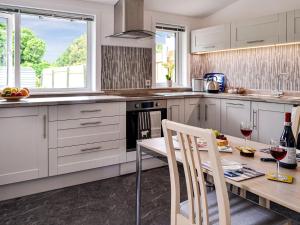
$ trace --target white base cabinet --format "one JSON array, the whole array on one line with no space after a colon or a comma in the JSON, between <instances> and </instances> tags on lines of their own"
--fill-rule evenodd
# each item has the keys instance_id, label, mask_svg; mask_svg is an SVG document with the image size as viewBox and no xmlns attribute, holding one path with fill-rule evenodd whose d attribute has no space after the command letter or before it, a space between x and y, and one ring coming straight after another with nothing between
<instances>
[{"instance_id":1,"label":"white base cabinet","mask_svg":"<svg viewBox=\"0 0 300 225\"><path fill-rule=\"evenodd\" d=\"M267 144L269 144L271 139L279 140L283 129L284 116L285 112L291 112L291 108L289 105L281 104L270 103L258 102L252 102L252 116L251 114L253 126L252 140Z\"/></svg>"},{"instance_id":2,"label":"white base cabinet","mask_svg":"<svg viewBox=\"0 0 300 225\"><path fill-rule=\"evenodd\" d=\"M220 126L221 110L221 104L220 99L210 98L202 98L204 99L200 99L200 126L203 128L211 129L220 130Z\"/></svg>"},{"instance_id":3,"label":"white base cabinet","mask_svg":"<svg viewBox=\"0 0 300 225\"><path fill-rule=\"evenodd\" d=\"M47 107L26 107L22 108L0 108L0 123L1 127L0 144L0 185L2 185L44 177L48 176L48 149L47 126Z\"/></svg>"},{"instance_id":4,"label":"white base cabinet","mask_svg":"<svg viewBox=\"0 0 300 225\"><path fill-rule=\"evenodd\" d=\"M185 116L185 124L198 127L201 127L201 111L200 98L186 98L185 101L185 112L184 110Z\"/></svg>"},{"instance_id":5,"label":"white base cabinet","mask_svg":"<svg viewBox=\"0 0 300 225\"><path fill-rule=\"evenodd\" d=\"M167 118L172 121L180 123L184 123L185 121L185 108L184 110L185 104L184 99L168 99L167 102Z\"/></svg>"},{"instance_id":6,"label":"white base cabinet","mask_svg":"<svg viewBox=\"0 0 300 225\"><path fill-rule=\"evenodd\" d=\"M250 101L230 100L225 99L221 101L221 131L222 133L238 137L243 137L240 130L240 123L243 122L250 122L251 120L251 103Z\"/></svg>"}]
</instances>

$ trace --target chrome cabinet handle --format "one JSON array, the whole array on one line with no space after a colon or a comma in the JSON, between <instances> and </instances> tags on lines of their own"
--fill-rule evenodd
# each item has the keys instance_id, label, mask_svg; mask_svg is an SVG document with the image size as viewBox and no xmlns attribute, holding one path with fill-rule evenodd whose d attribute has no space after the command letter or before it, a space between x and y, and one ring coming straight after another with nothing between
<instances>
[{"instance_id":1,"label":"chrome cabinet handle","mask_svg":"<svg viewBox=\"0 0 300 225\"><path fill-rule=\"evenodd\" d=\"M259 43L264 42L264 40L253 40L251 41L247 41L248 44Z\"/></svg>"},{"instance_id":2,"label":"chrome cabinet handle","mask_svg":"<svg viewBox=\"0 0 300 225\"><path fill-rule=\"evenodd\" d=\"M257 130L257 111L255 110L253 110L253 129Z\"/></svg>"},{"instance_id":3,"label":"chrome cabinet handle","mask_svg":"<svg viewBox=\"0 0 300 225\"><path fill-rule=\"evenodd\" d=\"M47 137L47 116L45 115L43 115L43 138L46 139Z\"/></svg>"},{"instance_id":4,"label":"chrome cabinet handle","mask_svg":"<svg viewBox=\"0 0 300 225\"><path fill-rule=\"evenodd\" d=\"M198 105L198 119L200 122L201 118L201 108L199 103Z\"/></svg>"},{"instance_id":5,"label":"chrome cabinet handle","mask_svg":"<svg viewBox=\"0 0 300 225\"><path fill-rule=\"evenodd\" d=\"M227 103L227 105L238 106L242 106L243 108L244 104L238 103Z\"/></svg>"},{"instance_id":6,"label":"chrome cabinet handle","mask_svg":"<svg viewBox=\"0 0 300 225\"><path fill-rule=\"evenodd\" d=\"M210 45L212 46L204 46L203 48L207 49L210 48L215 48L217 46L214 45Z\"/></svg>"},{"instance_id":7,"label":"chrome cabinet handle","mask_svg":"<svg viewBox=\"0 0 300 225\"><path fill-rule=\"evenodd\" d=\"M81 123L79 124L83 126L90 125L95 125L103 123L100 121L96 121L98 122L91 122Z\"/></svg>"},{"instance_id":8,"label":"chrome cabinet handle","mask_svg":"<svg viewBox=\"0 0 300 225\"><path fill-rule=\"evenodd\" d=\"M82 152L90 151L99 150L103 148L100 146L98 147L91 148L81 149Z\"/></svg>"},{"instance_id":9,"label":"chrome cabinet handle","mask_svg":"<svg viewBox=\"0 0 300 225\"><path fill-rule=\"evenodd\" d=\"M79 112L84 113L88 113L99 112L103 111L100 109L96 109L92 110L82 110Z\"/></svg>"},{"instance_id":10,"label":"chrome cabinet handle","mask_svg":"<svg viewBox=\"0 0 300 225\"><path fill-rule=\"evenodd\" d=\"M172 106L170 106L170 120L172 120Z\"/></svg>"},{"instance_id":11,"label":"chrome cabinet handle","mask_svg":"<svg viewBox=\"0 0 300 225\"><path fill-rule=\"evenodd\" d=\"M207 121L207 108L208 108L207 104L205 104L205 121Z\"/></svg>"}]
</instances>

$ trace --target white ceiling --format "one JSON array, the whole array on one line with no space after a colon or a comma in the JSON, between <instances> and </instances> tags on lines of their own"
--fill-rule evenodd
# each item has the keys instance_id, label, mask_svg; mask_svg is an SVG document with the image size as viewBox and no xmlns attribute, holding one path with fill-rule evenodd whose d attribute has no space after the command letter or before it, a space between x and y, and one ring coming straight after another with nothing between
<instances>
[{"instance_id":1,"label":"white ceiling","mask_svg":"<svg viewBox=\"0 0 300 225\"><path fill-rule=\"evenodd\" d=\"M210 15L219 10L231 4L238 0L144 0L145 8L147 10L151 10L155 11L175 14L189 16L193 16L202 17ZM91 1L103 3L108 4L115 4L118 0L85 0L87 1Z\"/></svg>"}]
</instances>

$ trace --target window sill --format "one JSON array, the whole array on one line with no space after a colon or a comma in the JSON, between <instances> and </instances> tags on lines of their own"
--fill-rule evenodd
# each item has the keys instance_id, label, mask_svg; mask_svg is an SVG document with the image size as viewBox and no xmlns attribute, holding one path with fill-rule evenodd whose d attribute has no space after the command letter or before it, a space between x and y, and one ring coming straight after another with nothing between
<instances>
[{"instance_id":1,"label":"window sill","mask_svg":"<svg viewBox=\"0 0 300 225\"><path fill-rule=\"evenodd\" d=\"M105 95L104 91L73 91L71 92L31 92L30 96L36 98L53 97L57 97L74 96L83 96L81 95L90 96Z\"/></svg>"}]
</instances>

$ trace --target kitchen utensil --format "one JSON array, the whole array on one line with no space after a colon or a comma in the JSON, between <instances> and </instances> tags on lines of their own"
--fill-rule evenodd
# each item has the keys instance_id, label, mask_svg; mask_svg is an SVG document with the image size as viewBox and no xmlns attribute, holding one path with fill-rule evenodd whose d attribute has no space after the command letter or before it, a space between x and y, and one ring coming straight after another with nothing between
<instances>
[{"instance_id":1,"label":"kitchen utensil","mask_svg":"<svg viewBox=\"0 0 300 225\"><path fill-rule=\"evenodd\" d=\"M214 78L216 82L217 81L219 84L219 91L221 92L225 92L226 82L226 78L224 74L222 73L208 73L206 74L205 74L203 78L205 79Z\"/></svg>"}]
</instances>

